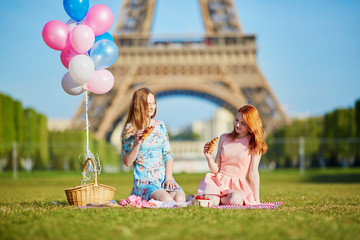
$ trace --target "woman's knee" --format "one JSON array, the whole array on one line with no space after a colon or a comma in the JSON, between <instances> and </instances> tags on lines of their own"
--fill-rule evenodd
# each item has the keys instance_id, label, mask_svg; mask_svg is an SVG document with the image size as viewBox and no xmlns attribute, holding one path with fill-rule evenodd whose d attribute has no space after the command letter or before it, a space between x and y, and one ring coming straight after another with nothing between
<instances>
[{"instance_id":1,"label":"woman's knee","mask_svg":"<svg viewBox=\"0 0 360 240\"><path fill-rule=\"evenodd\" d=\"M176 193L174 197L174 200L177 202L185 202L186 200L185 192L183 191L176 191Z\"/></svg>"},{"instance_id":2,"label":"woman's knee","mask_svg":"<svg viewBox=\"0 0 360 240\"><path fill-rule=\"evenodd\" d=\"M244 198L243 194L235 192L236 193L231 193L228 200L230 205L243 205L244 199Z\"/></svg>"},{"instance_id":3,"label":"woman's knee","mask_svg":"<svg viewBox=\"0 0 360 240\"><path fill-rule=\"evenodd\" d=\"M152 194L150 195L150 199L153 199L159 201L172 201L173 199L171 195L167 192L163 190L160 190L156 191Z\"/></svg>"}]
</instances>

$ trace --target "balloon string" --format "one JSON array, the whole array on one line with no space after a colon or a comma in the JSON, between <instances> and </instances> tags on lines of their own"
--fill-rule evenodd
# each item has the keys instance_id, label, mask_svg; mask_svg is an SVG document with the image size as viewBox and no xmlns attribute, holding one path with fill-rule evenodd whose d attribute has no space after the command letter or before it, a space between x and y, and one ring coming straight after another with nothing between
<instances>
[{"instance_id":1,"label":"balloon string","mask_svg":"<svg viewBox=\"0 0 360 240\"><path fill-rule=\"evenodd\" d=\"M86 154L83 154L79 156L80 160L81 158L84 163L88 158L92 158L94 160L96 167L98 176L101 172L101 167L100 160L98 154L94 154L90 151L89 146L89 125L88 112L88 108L89 98L87 90L85 90L85 96L84 94L85 100L85 108L86 128ZM94 167L91 161L86 167L85 173L83 173L83 179L81 183L81 184L85 184L90 183L94 181L94 175L95 165Z\"/></svg>"},{"instance_id":2,"label":"balloon string","mask_svg":"<svg viewBox=\"0 0 360 240\"><path fill-rule=\"evenodd\" d=\"M87 139L86 152L87 155L90 155L89 144L89 128L88 111L88 93L86 89L85 92L85 107L86 113L85 111L86 121L86 135Z\"/></svg>"}]
</instances>

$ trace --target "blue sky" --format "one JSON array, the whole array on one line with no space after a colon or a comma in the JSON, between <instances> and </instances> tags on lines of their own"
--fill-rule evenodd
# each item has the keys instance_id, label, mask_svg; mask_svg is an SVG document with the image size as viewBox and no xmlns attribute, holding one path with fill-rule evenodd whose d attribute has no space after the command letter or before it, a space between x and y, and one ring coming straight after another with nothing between
<instances>
[{"instance_id":1,"label":"blue sky","mask_svg":"<svg viewBox=\"0 0 360 240\"><path fill-rule=\"evenodd\" d=\"M257 35L258 53L257 58L260 68L274 93L290 117L303 116L318 116L342 107L353 107L356 100L360 98L360 1L353 0L234 0L236 9L244 32ZM61 86L61 79L67 71L60 62L60 52L51 49L43 42L41 34L43 26L49 21L57 19L66 22L69 18L63 7L62 0L14 0L1 3L0 14L1 33L0 42L1 49L0 68L1 72L0 83L0 92L7 94L22 102L25 107L31 107L51 118L71 118L80 104L81 96L71 96L65 93ZM198 0L159 0L157 6L152 31L156 34L187 34L204 32ZM175 128L183 126L193 121L210 117L216 108L214 104L198 98L177 96L160 99L158 105L158 118L164 120L168 126ZM113 29L121 6L122 0L90 0L90 5L105 4L113 11L114 19Z\"/></svg>"}]
</instances>

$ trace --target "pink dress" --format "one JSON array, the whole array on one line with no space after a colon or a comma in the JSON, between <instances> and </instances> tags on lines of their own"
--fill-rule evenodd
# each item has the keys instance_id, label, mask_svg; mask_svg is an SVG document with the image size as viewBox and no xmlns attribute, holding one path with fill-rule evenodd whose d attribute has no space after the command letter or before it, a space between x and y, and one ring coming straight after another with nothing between
<instances>
[{"instance_id":1,"label":"pink dress","mask_svg":"<svg viewBox=\"0 0 360 240\"><path fill-rule=\"evenodd\" d=\"M211 173L207 173L199 185L197 195L209 194L221 197L233 192L239 192L243 194L244 198L244 205L251 205L256 204L252 190L251 190L248 178L248 171L252 158L249 154L249 137L245 137L241 139L236 139L233 143L227 135L227 134L221 135L222 147L220 150L220 158L221 162L219 171L215 174Z\"/></svg>"}]
</instances>

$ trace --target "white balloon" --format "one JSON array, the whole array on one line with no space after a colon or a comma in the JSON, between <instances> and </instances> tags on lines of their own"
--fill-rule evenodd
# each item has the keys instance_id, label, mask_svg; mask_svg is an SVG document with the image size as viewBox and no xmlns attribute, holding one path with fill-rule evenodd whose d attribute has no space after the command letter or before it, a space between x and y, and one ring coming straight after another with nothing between
<instances>
[{"instance_id":1,"label":"white balloon","mask_svg":"<svg viewBox=\"0 0 360 240\"><path fill-rule=\"evenodd\" d=\"M68 23L66 23L70 31L71 31L77 26L84 24L83 21L83 20L79 22L76 21L70 18L67 22Z\"/></svg>"},{"instance_id":2,"label":"white balloon","mask_svg":"<svg viewBox=\"0 0 360 240\"><path fill-rule=\"evenodd\" d=\"M93 77L95 72L95 68L94 63L91 58L85 55L76 55L70 60L68 69L71 76L73 80L83 85L85 84Z\"/></svg>"},{"instance_id":3,"label":"white balloon","mask_svg":"<svg viewBox=\"0 0 360 240\"><path fill-rule=\"evenodd\" d=\"M84 86L73 80L68 71L63 77L62 80L62 86L65 92L71 95L78 95L84 92Z\"/></svg>"}]
</instances>

